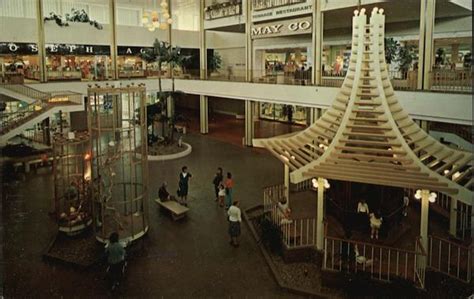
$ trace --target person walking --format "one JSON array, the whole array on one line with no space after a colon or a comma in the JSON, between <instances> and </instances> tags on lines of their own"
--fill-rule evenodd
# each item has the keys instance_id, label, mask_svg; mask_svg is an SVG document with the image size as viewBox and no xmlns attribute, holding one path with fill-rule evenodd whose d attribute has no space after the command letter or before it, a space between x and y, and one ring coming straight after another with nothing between
<instances>
[{"instance_id":1,"label":"person walking","mask_svg":"<svg viewBox=\"0 0 474 299\"><path fill-rule=\"evenodd\" d=\"M187 166L182 166L182 171L179 176L179 180L178 184L179 188L178 191L178 195L181 199L181 203L187 206L187 199L188 191L189 179L193 176L188 171Z\"/></svg>"},{"instance_id":2,"label":"person walking","mask_svg":"<svg viewBox=\"0 0 474 299\"><path fill-rule=\"evenodd\" d=\"M218 166L217 171L214 177L213 182L215 194L215 201L217 201L219 197L219 185L222 183L223 179L223 171L221 167L219 167Z\"/></svg>"},{"instance_id":3,"label":"person walking","mask_svg":"<svg viewBox=\"0 0 474 299\"><path fill-rule=\"evenodd\" d=\"M241 211L239 207L239 201L235 201L229 209L227 213L229 218L228 217L229 223L229 230L228 230L230 237L230 244L234 246L235 247L239 247L239 237L241 233Z\"/></svg>"},{"instance_id":4,"label":"person walking","mask_svg":"<svg viewBox=\"0 0 474 299\"><path fill-rule=\"evenodd\" d=\"M229 171L227 174L227 177L224 184L226 191L226 196L225 201L226 209L229 209L232 204L232 195L234 184L234 182L232 178L232 175Z\"/></svg>"}]
</instances>

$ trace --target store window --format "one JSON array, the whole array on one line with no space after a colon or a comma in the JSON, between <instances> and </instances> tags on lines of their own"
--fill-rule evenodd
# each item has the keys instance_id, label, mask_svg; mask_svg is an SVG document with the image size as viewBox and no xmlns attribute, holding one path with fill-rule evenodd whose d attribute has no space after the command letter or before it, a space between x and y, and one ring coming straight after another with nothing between
<instances>
[{"instance_id":1,"label":"store window","mask_svg":"<svg viewBox=\"0 0 474 299\"><path fill-rule=\"evenodd\" d=\"M308 58L308 47L301 47L299 48L286 48L266 49L256 50L256 61L260 61L260 65L257 65L256 68L262 70L255 80L258 82L267 83L290 84L310 84L312 67L309 63Z\"/></svg>"},{"instance_id":2,"label":"store window","mask_svg":"<svg viewBox=\"0 0 474 299\"><path fill-rule=\"evenodd\" d=\"M6 82L22 84L26 81L39 80L39 72L38 53L37 44L31 43L0 42L0 68L1 76Z\"/></svg>"},{"instance_id":3,"label":"store window","mask_svg":"<svg viewBox=\"0 0 474 299\"><path fill-rule=\"evenodd\" d=\"M48 81L77 80L107 80L111 75L110 46L84 45L58 44L46 44L46 65Z\"/></svg>"},{"instance_id":4,"label":"store window","mask_svg":"<svg viewBox=\"0 0 474 299\"><path fill-rule=\"evenodd\" d=\"M260 111L259 115L261 119L266 119L271 120L288 123L293 123L303 125L307 125L307 109L304 107L292 105L287 105L270 103L262 102L260 105Z\"/></svg>"}]
</instances>

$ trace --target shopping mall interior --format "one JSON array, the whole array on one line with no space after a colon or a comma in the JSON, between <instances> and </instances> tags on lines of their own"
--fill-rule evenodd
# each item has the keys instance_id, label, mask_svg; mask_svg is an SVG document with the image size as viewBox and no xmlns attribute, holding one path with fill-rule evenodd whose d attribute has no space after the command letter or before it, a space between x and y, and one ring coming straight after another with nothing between
<instances>
[{"instance_id":1,"label":"shopping mall interior","mask_svg":"<svg viewBox=\"0 0 474 299\"><path fill-rule=\"evenodd\" d=\"M1 153L0 298L112 297L171 298L463 298L474 296L474 215L472 63L472 1L463 0L0 0L0 147Z\"/></svg>"}]
</instances>

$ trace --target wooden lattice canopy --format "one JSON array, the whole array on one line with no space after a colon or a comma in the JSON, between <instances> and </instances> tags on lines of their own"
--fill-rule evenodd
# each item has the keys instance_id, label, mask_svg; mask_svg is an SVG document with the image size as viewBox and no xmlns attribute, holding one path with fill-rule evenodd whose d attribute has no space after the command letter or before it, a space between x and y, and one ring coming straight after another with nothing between
<instances>
[{"instance_id":1,"label":"wooden lattice canopy","mask_svg":"<svg viewBox=\"0 0 474 299\"><path fill-rule=\"evenodd\" d=\"M293 135L262 139L254 139L253 144L267 149L276 157L289 166L291 171L290 178L293 183L316 177L416 189L425 189L442 192L472 206L474 181L472 177L473 165L473 153L451 148L437 141L420 128L403 109L396 97L389 78L384 49L384 29L385 17L382 10L373 10L369 24L364 10L354 16L351 55L347 74L341 88L332 105L321 118L305 130Z\"/></svg>"}]
</instances>

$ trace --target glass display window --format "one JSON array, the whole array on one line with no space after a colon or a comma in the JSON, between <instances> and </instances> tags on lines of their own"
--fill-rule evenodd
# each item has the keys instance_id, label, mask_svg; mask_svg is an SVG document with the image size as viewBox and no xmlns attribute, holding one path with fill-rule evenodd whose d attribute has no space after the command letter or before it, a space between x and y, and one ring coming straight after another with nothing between
<instances>
[{"instance_id":1,"label":"glass display window","mask_svg":"<svg viewBox=\"0 0 474 299\"><path fill-rule=\"evenodd\" d=\"M307 110L305 107L292 105L274 104L275 103L260 102L260 111L259 115L261 119L265 119L282 122L299 124L303 125L307 125Z\"/></svg>"},{"instance_id":2,"label":"glass display window","mask_svg":"<svg viewBox=\"0 0 474 299\"><path fill-rule=\"evenodd\" d=\"M17 55L8 54L4 55L0 55L0 69L1 77L6 79L4 80L11 83L23 83L25 79L35 80L39 80L39 70L38 55Z\"/></svg>"}]
</instances>

